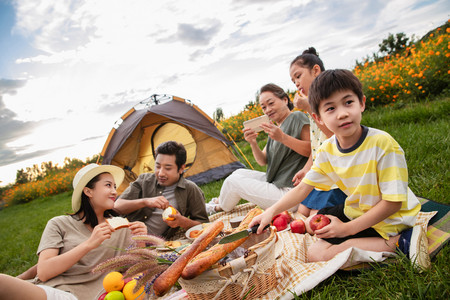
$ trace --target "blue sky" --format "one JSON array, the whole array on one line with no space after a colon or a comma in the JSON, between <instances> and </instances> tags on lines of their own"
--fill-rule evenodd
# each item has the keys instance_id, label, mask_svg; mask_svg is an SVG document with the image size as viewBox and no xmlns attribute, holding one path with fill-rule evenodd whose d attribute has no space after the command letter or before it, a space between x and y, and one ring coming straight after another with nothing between
<instances>
[{"instance_id":1,"label":"blue sky","mask_svg":"<svg viewBox=\"0 0 450 300\"><path fill-rule=\"evenodd\" d=\"M155 93L174 95L189 99L210 115L220 106L227 117L238 112L250 101L254 100L256 91L265 83L272 82L291 90L295 88L289 77L288 70L290 61L308 47L315 46L327 68L353 68L355 61L377 51L379 43L390 33L402 32L419 37L449 19L450 4L448 0L423 1L411 0L376 1L248 0L196 0L186 1L176 0L158 1L136 0L125 1L111 0L84 1L76 0L55 1L51 0L0 0L0 167L0 185L14 181L16 170L46 161L62 162L65 157L84 159L100 152L114 121L135 104Z\"/></svg>"}]
</instances>

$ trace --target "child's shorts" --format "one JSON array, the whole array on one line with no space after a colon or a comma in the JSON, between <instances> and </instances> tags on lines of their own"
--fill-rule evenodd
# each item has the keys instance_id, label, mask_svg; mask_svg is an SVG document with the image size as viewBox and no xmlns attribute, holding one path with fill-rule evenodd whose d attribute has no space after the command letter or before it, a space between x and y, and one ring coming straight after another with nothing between
<instances>
[{"instance_id":1,"label":"child's shorts","mask_svg":"<svg viewBox=\"0 0 450 300\"><path fill-rule=\"evenodd\" d=\"M326 207L330 207L342 204L346 201L347 195L343 191L338 188L327 191L324 191L313 189L307 197L303 200L301 204L305 205L308 209L316 209L318 210Z\"/></svg>"},{"instance_id":2,"label":"child's shorts","mask_svg":"<svg viewBox=\"0 0 450 300\"><path fill-rule=\"evenodd\" d=\"M68 292L59 289L44 285L40 284L39 285L35 285L41 288L46 292L47 298L49 300L78 300L78 298L74 295Z\"/></svg>"},{"instance_id":3,"label":"child's shorts","mask_svg":"<svg viewBox=\"0 0 450 300\"><path fill-rule=\"evenodd\" d=\"M371 227L364 230L357 233L357 234L341 238L326 238L322 239L332 244L340 244L345 241L351 239L359 238L376 237L382 238L382 236L374 229ZM344 203L336 206L324 208L319 210L318 213L319 214L327 215L326 214L334 216L338 218L343 222L347 222L351 221L349 220L344 213Z\"/></svg>"}]
</instances>

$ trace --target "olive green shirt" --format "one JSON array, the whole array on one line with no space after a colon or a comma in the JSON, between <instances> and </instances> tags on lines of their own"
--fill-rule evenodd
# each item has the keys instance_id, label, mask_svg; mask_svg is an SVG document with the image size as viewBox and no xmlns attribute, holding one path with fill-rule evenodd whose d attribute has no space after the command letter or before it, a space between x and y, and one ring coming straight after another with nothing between
<instances>
[{"instance_id":1,"label":"olive green shirt","mask_svg":"<svg viewBox=\"0 0 450 300\"><path fill-rule=\"evenodd\" d=\"M266 149L267 165L266 178L267 182L272 183L279 188L288 187L293 187L292 179L297 172L303 168L308 159L309 158L299 154L290 148L277 141L268 138ZM280 129L285 133L295 138L300 139L301 132L304 125L309 125L309 120L305 113L297 111L291 113L281 124Z\"/></svg>"},{"instance_id":2,"label":"olive green shirt","mask_svg":"<svg viewBox=\"0 0 450 300\"><path fill-rule=\"evenodd\" d=\"M175 192L175 196L177 203L177 208L180 214L193 220L204 223L209 221L205 206L205 198L203 192L195 183L180 176L180 178L176 185ZM158 185L155 173L143 173L121 194L120 198L126 200L132 200L151 197L162 196L165 187ZM155 209L153 208L145 207L127 215L127 218L131 221L142 221L149 227L149 223L148 220ZM168 239L174 235L179 228L168 228L163 235L164 238ZM151 228L148 228L150 235L151 233ZM162 218L160 222L164 222Z\"/></svg>"}]
</instances>

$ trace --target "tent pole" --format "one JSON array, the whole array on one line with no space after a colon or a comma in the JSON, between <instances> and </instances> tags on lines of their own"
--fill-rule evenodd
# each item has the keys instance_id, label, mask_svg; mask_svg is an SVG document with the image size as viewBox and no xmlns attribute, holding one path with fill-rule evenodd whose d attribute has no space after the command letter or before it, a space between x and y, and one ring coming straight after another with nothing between
<instances>
[{"instance_id":1,"label":"tent pole","mask_svg":"<svg viewBox=\"0 0 450 300\"><path fill-rule=\"evenodd\" d=\"M225 129L225 132L228 137L233 143L237 148L242 156L248 164L253 171L254 169L252 165L247 158L235 141L233 139ZM216 127L220 127L222 133L224 129L218 122L214 120L214 123Z\"/></svg>"}]
</instances>

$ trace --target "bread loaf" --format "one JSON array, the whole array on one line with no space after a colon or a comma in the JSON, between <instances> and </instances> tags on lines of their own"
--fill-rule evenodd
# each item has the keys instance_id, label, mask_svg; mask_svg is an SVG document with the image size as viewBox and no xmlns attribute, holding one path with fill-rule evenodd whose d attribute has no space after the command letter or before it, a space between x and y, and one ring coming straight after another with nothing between
<instances>
[{"instance_id":1,"label":"bread loaf","mask_svg":"<svg viewBox=\"0 0 450 300\"><path fill-rule=\"evenodd\" d=\"M110 226L117 230L117 229L129 227L129 222L127 218L119 217L113 217L106 219L106 220Z\"/></svg>"},{"instance_id":2,"label":"bread loaf","mask_svg":"<svg viewBox=\"0 0 450 300\"><path fill-rule=\"evenodd\" d=\"M206 248L211 241L220 233L224 226L222 221L218 220L207 227L201 235L189 246L186 249L180 257L165 271L154 281L153 288L156 296L160 297L164 295L173 286L180 276L184 268L191 259Z\"/></svg>"},{"instance_id":3,"label":"bread loaf","mask_svg":"<svg viewBox=\"0 0 450 300\"><path fill-rule=\"evenodd\" d=\"M196 256L188 263L184 269L181 274L182 278L187 280L192 279L199 275L208 269L214 264L221 259L238 247L248 239L248 237L246 237L230 243L222 244L217 244L212 247L206 251L201 253ZM248 212L248 213L241 223L232 233L233 233L247 229L249 224L254 217L262 213L262 210L257 207Z\"/></svg>"}]
</instances>

